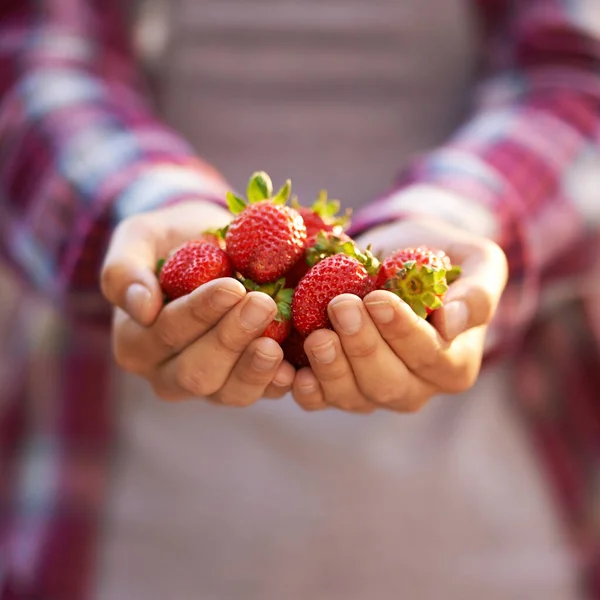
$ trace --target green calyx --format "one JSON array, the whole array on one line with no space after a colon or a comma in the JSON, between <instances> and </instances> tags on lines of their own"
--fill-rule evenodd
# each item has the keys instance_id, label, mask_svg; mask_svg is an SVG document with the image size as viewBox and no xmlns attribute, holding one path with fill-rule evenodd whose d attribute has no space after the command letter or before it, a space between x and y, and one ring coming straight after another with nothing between
<instances>
[{"instance_id":1,"label":"green calyx","mask_svg":"<svg viewBox=\"0 0 600 600\"><path fill-rule=\"evenodd\" d=\"M396 276L387 281L384 287L397 295L412 308L415 313L422 318L426 318L428 314L442 306L442 297L448 289L445 269L432 269L427 266L417 266L416 261L407 261L401 270L397 272Z\"/></svg>"},{"instance_id":2,"label":"green calyx","mask_svg":"<svg viewBox=\"0 0 600 600\"><path fill-rule=\"evenodd\" d=\"M282 278L272 283L262 284L258 284L251 280L239 276L239 279L248 291L256 291L265 293L275 300L278 311L275 320L281 322L285 322L291 320L291 304L294 291L292 288L285 288L285 278Z\"/></svg>"},{"instance_id":3,"label":"green calyx","mask_svg":"<svg viewBox=\"0 0 600 600\"><path fill-rule=\"evenodd\" d=\"M306 262L311 267L329 256L340 254L344 254L352 257L360 262L371 276L375 276L380 268L380 262L371 252L370 245L363 253L351 239L343 239L334 234L323 232L319 232L316 237L315 244L306 250Z\"/></svg>"},{"instance_id":4,"label":"green calyx","mask_svg":"<svg viewBox=\"0 0 600 600\"><path fill-rule=\"evenodd\" d=\"M208 235L212 235L216 237L216 238L220 240L224 240L228 229L228 225L225 226L221 228L216 228L208 229L203 232L203 234Z\"/></svg>"},{"instance_id":5,"label":"green calyx","mask_svg":"<svg viewBox=\"0 0 600 600\"><path fill-rule=\"evenodd\" d=\"M156 269L156 273L157 277L161 272L164 265L167 259L161 258L157 261Z\"/></svg>"},{"instance_id":6,"label":"green calyx","mask_svg":"<svg viewBox=\"0 0 600 600\"><path fill-rule=\"evenodd\" d=\"M448 285L452 284L453 283L458 279L462 272L462 268L459 266L452 266L452 268L446 272L446 280Z\"/></svg>"},{"instance_id":7,"label":"green calyx","mask_svg":"<svg viewBox=\"0 0 600 600\"><path fill-rule=\"evenodd\" d=\"M291 192L291 181L288 179L275 195L273 192L273 187L272 180L266 172L262 171L256 171L250 178L246 190L247 199L243 199L232 192L227 192L226 196L228 208L232 214L236 215L242 212L248 205L257 203L266 200L272 200L274 204L285 205L289 199Z\"/></svg>"},{"instance_id":8,"label":"green calyx","mask_svg":"<svg viewBox=\"0 0 600 600\"><path fill-rule=\"evenodd\" d=\"M347 209L343 215L338 215L341 205L340 201L336 199L329 199L327 191L323 189L319 193L317 198L309 208L322 219L325 224L331 226L339 226L341 230L347 229L350 224L350 218L352 213L352 209ZM295 196L292 201L292 208L299 208L300 206Z\"/></svg>"},{"instance_id":9,"label":"green calyx","mask_svg":"<svg viewBox=\"0 0 600 600\"><path fill-rule=\"evenodd\" d=\"M355 256L358 250L355 244L350 240L344 240L334 234L329 234L321 230L316 237L315 244L306 250L306 261L309 266L313 266L325 258L337 254L346 254L350 256Z\"/></svg>"}]
</instances>

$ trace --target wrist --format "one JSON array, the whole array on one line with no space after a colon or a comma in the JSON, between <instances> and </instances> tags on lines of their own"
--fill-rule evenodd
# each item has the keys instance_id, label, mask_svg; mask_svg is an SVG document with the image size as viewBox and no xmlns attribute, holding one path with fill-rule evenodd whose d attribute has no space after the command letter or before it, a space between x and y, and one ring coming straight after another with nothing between
<instances>
[{"instance_id":1,"label":"wrist","mask_svg":"<svg viewBox=\"0 0 600 600\"><path fill-rule=\"evenodd\" d=\"M226 208L225 196L230 186L214 171L195 163L177 164L165 163L145 165L129 175L127 182L114 199L113 206L114 219L118 222L139 214L157 210L177 204L193 201L207 206Z\"/></svg>"},{"instance_id":2,"label":"wrist","mask_svg":"<svg viewBox=\"0 0 600 600\"><path fill-rule=\"evenodd\" d=\"M356 223L362 232L387 224L391 224L409 219L434 221L443 223L472 234L491 239L497 239L499 226L495 214L486 206L459 193L429 184L416 184L393 192L381 199L358 215Z\"/></svg>"}]
</instances>

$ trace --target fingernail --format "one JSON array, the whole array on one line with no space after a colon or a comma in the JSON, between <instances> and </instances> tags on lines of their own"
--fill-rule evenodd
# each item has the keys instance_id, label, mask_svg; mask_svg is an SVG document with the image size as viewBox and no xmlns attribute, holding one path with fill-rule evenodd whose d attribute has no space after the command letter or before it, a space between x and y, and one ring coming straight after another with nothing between
<instances>
[{"instance_id":1,"label":"fingernail","mask_svg":"<svg viewBox=\"0 0 600 600\"><path fill-rule=\"evenodd\" d=\"M264 300L259 294L250 298L243 308L240 315L240 321L243 328L249 331L253 331L257 329L273 316L273 302L268 300L268 296L264 295Z\"/></svg>"},{"instance_id":2,"label":"fingernail","mask_svg":"<svg viewBox=\"0 0 600 600\"><path fill-rule=\"evenodd\" d=\"M252 367L257 371L265 372L271 370L278 360L278 356L272 356L265 354L258 350L254 352L252 360Z\"/></svg>"},{"instance_id":3,"label":"fingernail","mask_svg":"<svg viewBox=\"0 0 600 600\"><path fill-rule=\"evenodd\" d=\"M335 359L336 354L334 345L332 341L329 342L311 349L312 354L319 363L326 364L332 363Z\"/></svg>"},{"instance_id":4,"label":"fingernail","mask_svg":"<svg viewBox=\"0 0 600 600\"><path fill-rule=\"evenodd\" d=\"M125 308L132 318L138 320L142 320L145 312L151 300L151 293L146 287L138 283L132 283L126 291L125 302Z\"/></svg>"},{"instance_id":5,"label":"fingernail","mask_svg":"<svg viewBox=\"0 0 600 600\"><path fill-rule=\"evenodd\" d=\"M229 309L236 305L244 296L232 290L225 288L219 288L211 295L210 302L213 307L218 310Z\"/></svg>"},{"instance_id":6,"label":"fingernail","mask_svg":"<svg viewBox=\"0 0 600 600\"><path fill-rule=\"evenodd\" d=\"M358 332L362 325L362 315L360 309L355 301L349 300L345 300L333 303L332 302L331 309L334 315L337 326L342 332L348 335L352 335Z\"/></svg>"},{"instance_id":7,"label":"fingernail","mask_svg":"<svg viewBox=\"0 0 600 600\"><path fill-rule=\"evenodd\" d=\"M372 302L366 302L365 305L371 317L376 323L385 324L390 323L394 318L394 308L391 302L385 301L374 301Z\"/></svg>"},{"instance_id":8,"label":"fingernail","mask_svg":"<svg viewBox=\"0 0 600 600\"><path fill-rule=\"evenodd\" d=\"M466 330L468 321L468 310L466 304L462 301L452 301L444 307L445 326L446 334L449 339L453 339Z\"/></svg>"}]
</instances>

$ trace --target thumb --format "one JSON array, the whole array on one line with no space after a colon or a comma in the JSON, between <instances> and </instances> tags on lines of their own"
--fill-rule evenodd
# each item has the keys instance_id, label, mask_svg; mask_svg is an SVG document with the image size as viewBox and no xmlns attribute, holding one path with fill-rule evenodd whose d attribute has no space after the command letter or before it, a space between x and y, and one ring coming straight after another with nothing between
<instances>
[{"instance_id":1,"label":"thumb","mask_svg":"<svg viewBox=\"0 0 600 600\"><path fill-rule=\"evenodd\" d=\"M488 324L494 316L505 287L508 275L507 265L505 255L499 247L492 243L474 244L457 260L453 255L453 263L462 265L462 273L458 280L452 284L444 299L444 307L434 315L434 323L444 338L450 341L466 330Z\"/></svg>"},{"instance_id":2,"label":"thumb","mask_svg":"<svg viewBox=\"0 0 600 600\"><path fill-rule=\"evenodd\" d=\"M122 222L115 230L103 265L100 282L102 293L109 302L125 310L135 321L144 326L150 325L156 318L163 304L162 292L156 276L157 246L154 232L139 221L131 220Z\"/></svg>"}]
</instances>

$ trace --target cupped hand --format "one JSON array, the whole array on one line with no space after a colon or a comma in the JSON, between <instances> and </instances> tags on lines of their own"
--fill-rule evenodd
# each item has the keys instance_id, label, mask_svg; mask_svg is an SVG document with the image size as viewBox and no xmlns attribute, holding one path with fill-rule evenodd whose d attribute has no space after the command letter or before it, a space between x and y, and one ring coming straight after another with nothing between
<instances>
[{"instance_id":1,"label":"cupped hand","mask_svg":"<svg viewBox=\"0 0 600 600\"><path fill-rule=\"evenodd\" d=\"M263 397L279 397L289 391L294 377L293 368L283 360L283 353L277 342L260 336L276 315L277 309L273 300L265 294L257 292L247 293L243 285L230 277L213 281L163 307L162 293L155 274L157 261L185 241L198 237L202 230L225 225L229 213L213 205L199 201L190 201L133 217L122 222L113 235L102 270L101 285L104 297L115 306L113 326L113 349L116 362L125 370L142 376L148 380L159 397L169 400L200 397L231 406L248 406Z\"/></svg>"},{"instance_id":2,"label":"cupped hand","mask_svg":"<svg viewBox=\"0 0 600 600\"><path fill-rule=\"evenodd\" d=\"M426 246L446 252L453 263L462 266L462 274L447 292L443 307L432 315L429 322L419 317L393 293L382 290L374 291L361 300L356 296L345 294L337 297L329 304L329 315L335 331L319 330L310 335L304 345L312 367L299 370L294 381L293 392L298 404L309 411L333 407L349 412L368 413L380 408L403 412L415 412L435 395L462 392L473 386L480 371L487 328L494 315L507 281L508 271L504 253L495 243L440 222L422 217L380 227L358 241L361 248L372 243L374 252L387 256L399 248L411 246Z\"/></svg>"}]
</instances>

